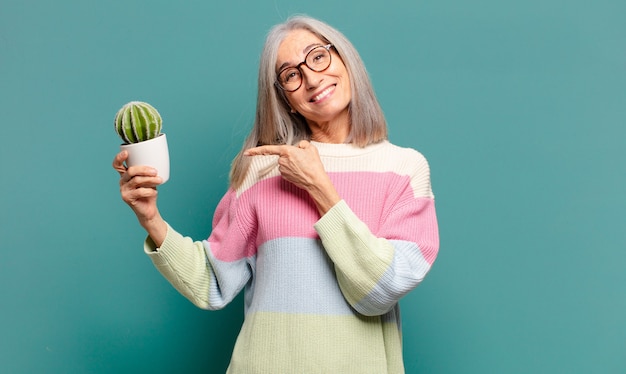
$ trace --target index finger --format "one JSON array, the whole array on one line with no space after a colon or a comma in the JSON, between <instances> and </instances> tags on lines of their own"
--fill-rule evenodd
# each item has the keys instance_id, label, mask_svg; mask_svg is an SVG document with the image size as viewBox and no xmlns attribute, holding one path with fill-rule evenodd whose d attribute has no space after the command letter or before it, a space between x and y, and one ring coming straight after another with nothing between
<instances>
[{"instance_id":1,"label":"index finger","mask_svg":"<svg viewBox=\"0 0 626 374\"><path fill-rule=\"evenodd\" d=\"M264 155L276 155L280 156L284 155L290 146L286 145L263 145L265 146L260 146L248 149L244 153L245 156Z\"/></svg>"}]
</instances>

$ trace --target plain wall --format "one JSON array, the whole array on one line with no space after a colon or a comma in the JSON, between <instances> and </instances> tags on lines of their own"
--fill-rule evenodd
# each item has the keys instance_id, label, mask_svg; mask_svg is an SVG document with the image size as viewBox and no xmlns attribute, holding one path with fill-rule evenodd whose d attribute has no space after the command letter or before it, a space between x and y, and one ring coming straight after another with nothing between
<instances>
[{"instance_id":1,"label":"plain wall","mask_svg":"<svg viewBox=\"0 0 626 374\"><path fill-rule=\"evenodd\" d=\"M142 251L144 233L119 195L117 175L110 166L120 142L111 125L116 111L129 100L145 100L160 109L170 144L172 177L160 190L160 208L165 218L178 230L199 240L209 235L213 210L226 188L230 161L239 149L254 117L258 58L268 28L299 12L320 18L344 32L361 53L389 122L391 142L420 150L430 161L441 234L441 254L424 283L402 301L406 373L626 373L626 169L625 165L626 113L626 2L621 0L431 1L213 1L83 0L36 1L0 0L0 220L0 373L221 373L226 367L244 313L241 297L223 311L207 312L195 308L162 279Z\"/></svg>"}]
</instances>

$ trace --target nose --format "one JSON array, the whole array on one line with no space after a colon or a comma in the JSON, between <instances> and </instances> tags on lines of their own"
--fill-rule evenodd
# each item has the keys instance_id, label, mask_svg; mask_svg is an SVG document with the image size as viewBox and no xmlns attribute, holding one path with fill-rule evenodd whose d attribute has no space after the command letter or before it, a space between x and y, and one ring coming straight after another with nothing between
<instances>
[{"instance_id":1,"label":"nose","mask_svg":"<svg viewBox=\"0 0 626 374\"><path fill-rule=\"evenodd\" d=\"M315 88L319 86L323 80L323 78L320 72L316 72L312 70L307 66L303 66L300 68L302 76L303 83L307 89Z\"/></svg>"}]
</instances>

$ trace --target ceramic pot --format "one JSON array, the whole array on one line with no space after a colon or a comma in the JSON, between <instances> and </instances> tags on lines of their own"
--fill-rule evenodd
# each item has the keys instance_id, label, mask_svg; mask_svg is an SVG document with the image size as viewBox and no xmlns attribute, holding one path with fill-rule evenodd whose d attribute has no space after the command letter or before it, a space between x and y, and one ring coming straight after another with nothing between
<instances>
[{"instance_id":1,"label":"ceramic pot","mask_svg":"<svg viewBox=\"0 0 626 374\"><path fill-rule=\"evenodd\" d=\"M128 157L126 161L127 166L134 166L143 165L152 167L157 170L158 174L163 180L163 184L169 179L170 171L169 153L166 135L164 133L152 139L136 143L128 144L122 144L119 149L128 151Z\"/></svg>"}]
</instances>

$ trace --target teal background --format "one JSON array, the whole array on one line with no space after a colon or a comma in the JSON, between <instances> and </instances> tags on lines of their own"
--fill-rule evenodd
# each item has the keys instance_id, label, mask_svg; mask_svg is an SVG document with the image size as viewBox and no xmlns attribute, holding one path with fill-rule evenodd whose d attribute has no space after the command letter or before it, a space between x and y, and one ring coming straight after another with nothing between
<instances>
[{"instance_id":1,"label":"teal background","mask_svg":"<svg viewBox=\"0 0 626 374\"><path fill-rule=\"evenodd\" d=\"M626 169L624 164L626 129L626 2L621 0L431 1L222 1L70 0L48 1L0 0L0 207L0 298L0 373L224 373L242 317L241 297L223 311L207 312L195 308L169 286L142 252L143 232L119 196L117 174L109 167L120 142L111 125L116 110L129 100L146 100L160 109L170 144L173 176L160 190L161 212L174 227L198 240L208 235L213 210L227 185L229 164L249 129L254 114L258 57L267 29L294 13L305 13L329 22L351 39L363 57L388 120L392 142L419 149L431 162L441 233L441 253L426 282L403 300L406 373L626 373Z\"/></svg>"}]
</instances>

